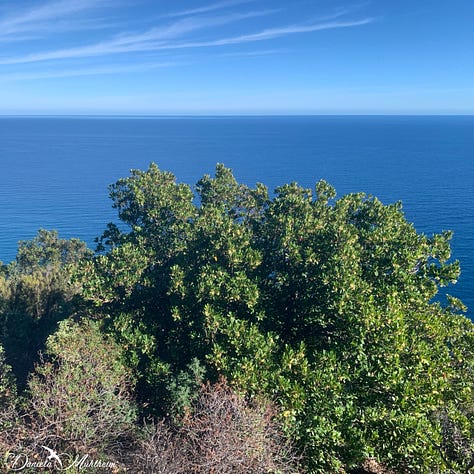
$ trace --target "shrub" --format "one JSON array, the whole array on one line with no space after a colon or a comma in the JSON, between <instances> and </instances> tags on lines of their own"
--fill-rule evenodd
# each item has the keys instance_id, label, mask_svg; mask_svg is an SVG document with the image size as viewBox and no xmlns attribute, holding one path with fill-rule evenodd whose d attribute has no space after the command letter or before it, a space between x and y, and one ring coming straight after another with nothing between
<instances>
[{"instance_id":1,"label":"shrub","mask_svg":"<svg viewBox=\"0 0 474 474\"><path fill-rule=\"evenodd\" d=\"M4 454L10 451L13 447L15 436L16 426L18 422L18 418L16 410L16 402L17 402L15 381L11 371L11 367L5 363L5 357L3 347L0 345L0 455Z\"/></svg>"},{"instance_id":2,"label":"shrub","mask_svg":"<svg viewBox=\"0 0 474 474\"><path fill-rule=\"evenodd\" d=\"M38 358L38 352L44 348L44 344L49 335L55 331L58 321L63 320L75 311L75 298L78 293L79 288L70 283L71 270L91 254L86 245L77 239L60 239L55 231L40 230L33 239L19 243L16 259L8 265L3 267L0 276L0 341L4 347L8 362L12 366L20 390L25 389L27 377Z\"/></svg>"},{"instance_id":3,"label":"shrub","mask_svg":"<svg viewBox=\"0 0 474 474\"><path fill-rule=\"evenodd\" d=\"M15 401L16 397L16 389L14 377L12 373L11 368L7 363L6 365L4 350L0 344L0 408L5 408L11 405Z\"/></svg>"},{"instance_id":4,"label":"shrub","mask_svg":"<svg viewBox=\"0 0 474 474\"><path fill-rule=\"evenodd\" d=\"M48 339L46 359L36 367L36 372L29 381L29 398L26 405L27 421L31 436L37 444L44 444L59 451L73 454L100 454L120 452L132 433L136 412L129 395L130 375L121 363L121 350L114 342L106 338L101 334L97 323L89 321L78 323L63 321L55 334Z\"/></svg>"},{"instance_id":5,"label":"shrub","mask_svg":"<svg viewBox=\"0 0 474 474\"><path fill-rule=\"evenodd\" d=\"M305 454L310 473L328 473L360 467L367 459L404 473L430 473L450 468L445 454L455 449L443 440L442 425L432 415L447 409L465 437L474 427L473 419L463 415L460 408L472 402L474 359L474 324L459 314L462 304L451 298L446 306L437 296L439 288L456 282L460 272L459 263L450 259L450 231L428 236L419 233L405 218L400 203L385 205L373 197L354 193L337 199L335 190L322 180L313 191L293 183L277 188L271 199L263 184L252 188L237 183L230 170L219 164L214 177L206 176L197 183L195 199L189 186L177 184L173 176L152 164L147 172L136 171L111 187L111 196L123 225L109 228L102 241L102 253L83 267L83 296L107 322L110 331L123 345L141 383L140 396L158 411L164 394L196 357L211 380L221 375L249 397L262 392L278 403L285 428Z\"/></svg>"},{"instance_id":6,"label":"shrub","mask_svg":"<svg viewBox=\"0 0 474 474\"><path fill-rule=\"evenodd\" d=\"M271 403L260 400L249 402L242 396L234 392L222 379L219 383L202 385L197 399L193 402L191 410L184 416L180 425L174 429L162 421L148 427L148 437L143 442L138 464L146 468L145 472L176 474L200 474L211 473L215 474L240 473L245 474L280 473L297 473L297 459L288 442L282 435L275 420L276 416L275 408Z\"/></svg>"}]
</instances>

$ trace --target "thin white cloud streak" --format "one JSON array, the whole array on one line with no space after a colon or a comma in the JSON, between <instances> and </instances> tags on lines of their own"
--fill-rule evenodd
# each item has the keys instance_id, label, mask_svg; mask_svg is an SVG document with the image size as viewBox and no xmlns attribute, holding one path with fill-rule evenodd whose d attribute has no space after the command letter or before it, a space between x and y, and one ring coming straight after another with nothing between
<instances>
[{"instance_id":1,"label":"thin white cloud streak","mask_svg":"<svg viewBox=\"0 0 474 474\"><path fill-rule=\"evenodd\" d=\"M313 17L310 21L310 23L321 22L326 22L335 20L340 17L347 16L352 13L352 10L345 8L338 8L338 9L334 11L334 13L329 14L322 16Z\"/></svg>"},{"instance_id":2,"label":"thin white cloud streak","mask_svg":"<svg viewBox=\"0 0 474 474\"><path fill-rule=\"evenodd\" d=\"M175 17L186 16L205 13L218 10L232 7L238 5L249 3L256 0L226 0L207 5L202 7L180 11L174 12L164 15L164 17L172 18Z\"/></svg>"},{"instance_id":3,"label":"thin white cloud streak","mask_svg":"<svg viewBox=\"0 0 474 474\"><path fill-rule=\"evenodd\" d=\"M15 43L23 41L29 41L36 40L39 38L37 34L33 35L34 34L21 34L23 35L16 34L13 36L2 36L2 34L0 31L0 43L4 44L11 43Z\"/></svg>"},{"instance_id":4,"label":"thin white cloud streak","mask_svg":"<svg viewBox=\"0 0 474 474\"><path fill-rule=\"evenodd\" d=\"M186 47L222 46L227 45L275 39L284 36L302 33L312 32L331 29L347 28L365 25L373 22L374 18L366 18L360 20L341 22L332 22L308 25L291 25L286 27L267 29L257 33L232 37L206 42L197 42L174 46L175 48Z\"/></svg>"},{"instance_id":5,"label":"thin white cloud streak","mask_svg":"<svg viewBox=\"0 0 474 474\"><path fill-rule=\"evenodd\" d=\"M4 34L4 32L0 30L0 43L15 43L42 39L44 36L44 32L51 34L54 30L54 34L65 32L85 31L102 30L115 28L119 25L116 23L112 23L106 19L86 20L77 20L73 21L67 19L54 21L54 27L50 24L38 25L31 29L25 29L25 32L21 33L17 32L15 34L11 33Z\"/></svg>"},{"instance_id":6,"label":"thin white cloud streak","mask_svg":"<svg viewBox=\"0 0 474 474\"><path fill-rule=\"evenodd\" d=\"M270 40L290 35L300 34L324 30L355 27L365 25L373 22L375 18L366 18L358 20L338 21L328 21L330 18L334 20L345 14L346 10L340 10L331 16L325 17L325 21L314 22L310 24L296 24L275 28L265 29L256 33L204 41L178 41L184 36L192 32L243 20L254 17L268 15L276 10L264 10L244 13L239 13L210 17L190 17L177 20L163 27L156 27L138 34L123 34L108 40L89 45L36 53L20 57L0 58L0 65L8 65L32 63L38 62L113 55L113 54L198 48L223 46ZM45 6L43 11L29 14L28 18L39 18L48 17L53 14ZM72 2L76 9L88 5L97 4L98 0L77 0ZM73 5L66 6L64 1L48 5L62 5L62 13L71 12ZM230 2L220 2L221 5Z\"/></svg>"},{"instance_id":7,"label":"thin white cloud streak","mask_svg":"<svg viewBox=\"0 0 474 474\"><path fill-rule=\"evenodd\" d=\"M54 23L54 33L68 32L97 30L110 29L119 27L124 26L120 23L111 21L107 18L103 17L102 18L90 19L85 19L81 20L77 19L71 20L67 19L56 21Z\"/></svg>"},{"instance_id":8,"label":"thin white cloud streak","mask_svg":"<svg viewBox=\"0 0 474 474\"><path fill-rule=\"evenodd\" d=\"M160 63L142 64L126 66L109 66L90 68L53 71L26 73L17 73L0 75L0 82L21 81L72 77L89 76L108 75L150 71L156 69L174 67L183 63L171 62Z\"/></svg>"},{"instance_id":9,"label":"thin white cloud streak","mask_svg":"<svg viewBox=\"0 0 474 474\"><path fill-rule=\"evenodd\" d=\"M173 49L173 44L166 41L174 40L188 33L215 26L221 26L225 24L272 13L275 10L265 10L245 13L238 13L221 16L202 18L192 17L178 20L163 28L153 28L142 33L118 36L111 40L101 42L86 46L58 50L27 55L26 56L0 59L0 65L22 64L52 60L60 60L85 57L102 56L113 54L132 52L150 51L166 49Z\"/></svg>"},{"instance_id":10,"label":"thin white cloud streak","mask_svg":"<svg viewBox=\"0 0 474 474\"><path fill-rule=\"evenodd\" d=\"M221 53L215 56L220 57L254 57L270 55L277 54L281 54L282 52L286 52L289 50L279 49L272 49L268 50L263 50L247 51L239 52Z\"/></svg>"},{"instance_id":11,"label":"thin white cloud streak","mask_svg":"<svg viewBox=\"0 0 474 474\"><path fill-rule=\"evenodd\" d=\"M154 50L166 50L181 49L224 46L255 42L275 39L289 35L305 33L326 30L362 26L373 22L374 18L366 18L361 20L342 22L333 22L309 25L293 25L285 27L264 30L257 33L201 42L193 42L159 45L154 45ZM153 47L150 44L150 49Z\"/></svg>"},{"instance_id":12,"label":"thin white cloud streak","mask_svg":"<svg viewBox=\"0 0 474 474\"><path fill-rule=\"evenodd\" d=\"M106 43L112 46L119 46L129 44L135 44L139 45L146 42L161 40L174 40L186 34L211 27L220 26L230 23L232 23L247 19L268 15L275 12L275 10L263 10L261 11L254 11L243 13L238 13L204 18L192 17L178 20L165 27L156 27L146 31L147 32L131 35L121 35Z\"/></svg>"},{"instance_id":13,"label":"thin white cloud streak","mask_svg":"<svg viewBox=\"0 0 474 474\"><path fill-rule=\"evenodd\" d=\"M20 32L34 31L40 29L45 29L46 23L76 14L81 11L87 10L104 4L104 0L57 0L32 9L16 15L4 18L0 20L0 30L2 37Z\"/></svg>"}]
</instances>

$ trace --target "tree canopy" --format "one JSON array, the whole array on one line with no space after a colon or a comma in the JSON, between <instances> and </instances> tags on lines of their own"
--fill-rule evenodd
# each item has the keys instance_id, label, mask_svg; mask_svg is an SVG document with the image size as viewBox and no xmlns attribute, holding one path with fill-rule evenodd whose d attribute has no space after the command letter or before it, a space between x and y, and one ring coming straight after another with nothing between
<instances>
[{"instance_id":1,"label":"tree canopy","mask_svg":"<svg viewBox=\"0 0 474 474\"><path fill-rule=\"evenodd\" d=\"M321 180L313 191L291 183L276 189L273 196L260 184L253 188L238 183L229 169L219 164L213 177L206 175L197 183L194 194L189 186L176 183L175 177L152 164L147 171L136 171L111 187L111 197L124 227L110 225L100 242L101 253L82 267L83 295L126 350L128 363L137 371L139 396L158 411L165 409L178 374L191 385L193 377L190 365L196 359L209 379L224 375L234 387L251 397L263 394L280 405L287 432L304 450L310 472L328 472L342 468L349 469L370 458L402 472L431 472L466 462L447 445L446 419L458 424L460 437L470 438L472 397L473 341L472 323L459 313L463 303L450 297L445 305L435 298L440 287L457 282L460 264L450 260L450 232L423 236L405 219L400 203L385 205L374 197L354 193L337 199L334 188Z\"/></svg>"}]
</instances>

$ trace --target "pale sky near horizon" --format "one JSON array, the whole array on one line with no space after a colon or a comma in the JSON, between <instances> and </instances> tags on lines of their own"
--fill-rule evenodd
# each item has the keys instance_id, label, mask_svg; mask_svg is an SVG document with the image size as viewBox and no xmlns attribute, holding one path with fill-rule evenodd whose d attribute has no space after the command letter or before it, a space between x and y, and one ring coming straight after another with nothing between
<instances>
[{"instance_id":1,"label":"pale sky near horizon","mask_svg":"<svg viewBox=\"0 0 474 474\"><path fill-rule=\"evenodd\" d=\"M394 0L292 0L2 0L0 6L0 115L31 114L155 114L470 114L474 114L474 2L470 0L436 0L422 1Z\"/></svg>"}]
</instances>

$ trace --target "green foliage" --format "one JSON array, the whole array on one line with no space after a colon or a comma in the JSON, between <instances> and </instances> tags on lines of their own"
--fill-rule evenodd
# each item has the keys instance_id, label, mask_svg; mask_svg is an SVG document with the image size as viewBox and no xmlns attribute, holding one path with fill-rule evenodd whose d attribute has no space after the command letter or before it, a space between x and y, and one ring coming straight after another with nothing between
<instances>
[{"instance_id":1,"label":"green foliage","mask_svg":"<svg viewBox=\"0 0 474 474\"><path fill-rule=\"evenodd\" d=\"M6 364L4 350L0 344L0 471L5 463L13 446L12 439L16 438L17 428L19 424L19 418L17 410L18 401L15 380L10 366Z\"/></svg>"},{"instance_id":2,"label":"green foliage","mask_svg":"<svg viewBox=\"0 0 474 474\"><path fill-rule=\"evenodd\" d=\"M29 391L25 407L31 430L39 433L47 427L49 446L53 444L62 452L89 454L111 451L120 439L125 439L132 429L137 414L129 395L131 375L122 363L122 350L116 343L103 336L98 323L87 321L76 323L69 321L60 322L58 331L48 338L46 346L47 352L47 359L37 366L34 374L29 381Z\"/></svg>"},{"instance_id":3,"label":"green foliage","mask_svg":"<svg viewBox=\"0 0 474 474\"><path fill-rule=\"evenodd\" d=\"M445 472L454 461L448 442L444 440L440 413L446 413L458 424L466 437L473 424L466 407L472 407L473 324L458 313L463 304L451 297L447 306L433 300L440 287L457 281L460 264L449 261L451 233L421 236L405 218L399 203L386 206L375 198L355 193L336 200L335 190L322 180L316 187L316 194L293 183L278 188L271 200L263 184L252 189L237 183L231 171L218 164L215 177L206 176L197 183L196 205L190 187L175 182L174 176L151 165L147 172L136 171L111 187L111 196L123 222L130 227L126 233L111 225L101 241L101 254L84 265L76 277L95 314L102 314L104 327L123 345L128 363L137 373L139 396L157 410L163 410L171 385L175 394L189 393L183 375L195 357L214 380L220 374L250 397L262 394L278 402L287 431L305 451L309 472L328 472L356 467L369 458L404 472Z\"/></svg>"},{"instance_id":4,"label":"green foliage","mask_svg":"<svg viewBox=\"0 0 474 474\"><path fill-rule=\"evenodd\" d=\"M10 366L6 364L5 359L4 351L2 346L0 346L0 411L2 411L11 405L15 403L16 399L16 386L14 377L11 370Z\"/></svg>"},{"instance_id":5,"label":"green foliage","mask_svg":"<svg viewBox=\"0 0 474 474\"><path fill-rule=\"evenodd\" d=\"M4 346L8 362L12 365L20 386L23 387L39 351L43 346L46 339L56 328L57 322L74 312L75 303L74 298L79 290L71 283L70 278L73 269L84 259L92 255L84 243L76 239L60 239L55 231L40 230L32 240L19 242L16 260L4 267L0 279L0 341Z\"/></svg>"},{"instance_id":6,"label":"green foliage","mask_svg":"<svg viewBox=\"0 0 474 474\"><path fill-rule=\"evenodd\" d=\"M167 388L169 395L166 405L171 407L171 414L173 419L177 420L190 410L193 403L198 395L198 391L204 381L205 375L205 369L196 358L191 361L186 371L181 371L176 375L170 374Z\"/></svg>"}]
</instances>

